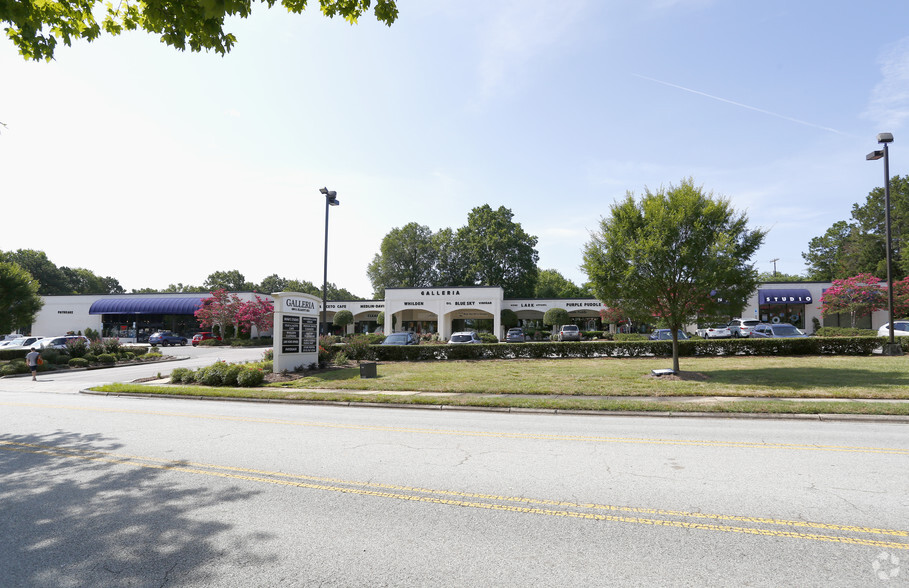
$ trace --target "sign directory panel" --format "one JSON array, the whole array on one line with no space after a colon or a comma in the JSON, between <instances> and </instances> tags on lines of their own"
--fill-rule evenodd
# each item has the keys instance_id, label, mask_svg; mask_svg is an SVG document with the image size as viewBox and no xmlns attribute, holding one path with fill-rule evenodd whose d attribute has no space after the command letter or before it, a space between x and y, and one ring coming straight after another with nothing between
<instances>
[{"instance_id":1,"label":"sign directory panel","mask_svg":"<svg viewBox=\"0 0 909 588\"><path fill-rule=\"evenodd\" d=\"M295 371L307 368L318 363L318 333L320 301L317 297L305 293L287 292L280 292L272 295L275 299L274 334L275 332L273 371L277 373L285 371Z\"/></svg>"},{"instance_id":2,"label":"sign directory panel","mask_svg":"<svg viewBox=\"0 0 909 588\"><path fill-rule=\"evenodd\" d=\"M300 340L300 336L301 332L300 327L301 317L292 315L285 315L282 317L281 330L281 353L300 353L301 349Z\"/></svg>"}]
</instances>

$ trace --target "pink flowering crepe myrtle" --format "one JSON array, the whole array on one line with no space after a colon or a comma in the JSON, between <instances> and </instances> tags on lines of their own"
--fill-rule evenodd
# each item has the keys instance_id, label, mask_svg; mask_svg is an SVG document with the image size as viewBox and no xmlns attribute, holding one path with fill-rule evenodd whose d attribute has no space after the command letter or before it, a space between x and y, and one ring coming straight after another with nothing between
<instances>
[{"instance_id":1,"label":"pink flowering crepe myrtle","mask_svg":"<svg viewBox=\"0 0 909 588\"><path fill-rule=\"evenodd\" d=\"M863 273L850 278L833 281L831 286L825 290L821 298L822 308L822 314L826 316L835 314L846 313L850 315L852 328L855 328L857 317L864 316L887 307L887 289L880 284L880 279L868 273Z\"/></svg>"}]
</instances>

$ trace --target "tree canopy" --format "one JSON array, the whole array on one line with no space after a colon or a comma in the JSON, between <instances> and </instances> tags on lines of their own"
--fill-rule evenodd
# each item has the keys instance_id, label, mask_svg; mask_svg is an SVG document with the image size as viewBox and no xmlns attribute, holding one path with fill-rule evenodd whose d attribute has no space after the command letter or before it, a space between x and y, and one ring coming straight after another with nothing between
<instances>
[{"instance_id":1,"label":"tree canopy","mask_svg":"<svg viewBox=\"0 0 909 588\"><path fill-rule=\"evenodd\" d=\"M632 317L659 317L673 333L673 370L678 371L678 331L701 315L711 316L738 313L757 286L757 272L749 261L763 242L765 231L748 229L746 216L735 212L728 200L707 195L688 178L679 185L653 192L647 190L639 202L631 192L623 201L612 204L610 217L601 220L599 230L593 233L585 248L583 265L595 294L607 306L621 308Z\"/></svg>"},{"instance_id":2,"label":"tree canopy","mask_svg":"<svg viewBox=\"0 0 909 588\"><path fill-rule=\"evenodd\" d=\"M582 298L591 296L591 292L567 279L561 273L554 269L547 269L539 271L533 294L533 298Z\"/></svg>"},{"instance_id":3,"label":"tree canopy","mask_svg":"<svg viewBox=\"0 0 909 588\"><path fill-rule=\"evenodd\" d=\"M93 41L104 32L116 36L123 31L140 29L159 36L162 42L180 50L211 51L224 55L230 51L238 39L224 28L227 17L247 18L252 13L253 0L148 0L111 3L97 0L16 1L0 0L0 21L8 24L7 34L24 58L32 60L52 60L57 44L61 41L69 47L73 40ZM399 16L395 0L317 0L323 14L330 18L340 16L352 24L371 8L377 20L390 26ZM300 14L307 6L308 0L281 0L280 4L290 12ZM256 3L272 8L279 0L260 0Z\"/></svg>"},{"instance_id":4,"label":"tree canopy","mask_svg":"<svg viewBox=\"0 0 909 588\"><path fill-rule=\"evenodd\" d=\"M488 205L474 208L469 214L467 224L456 231L448 228L433 233L428 227L414 223L392 229L383 239L379 252L374 257L367 270L376 297L383 298L386 287L413 288L444 285L459 286L501 286L508 297L532 297L537 280L538 268L537 238L526 233L519 223L514 222L512 211L502 206L495 210Z\"/></svg>"},{"instance_id":5,"label":"tree canopy","mask_svg":"<svg viewBox=\"0 0 909 588\"><path fill-rule=\"evenodd\" d=\"M15 263L0 261L0 334L5 334L13 331L27 329L34 321L36 315L44 304L38 292L39 284L28 271Z\"/></svg>"},{"instance_id":6,"label":"tree canopy","mask_svg":"<svg viewBox=\"0 0 909 588\"><path fill-rule=\"evenodd\" d=\"M810 239L808 249L802 255L808 267L808 274L811 279L821 281L831 281L865 273L877 275L886 275L886 236L884 202L884 188L878 187L871 191L863 204L857 203L853 205L850 221L836 221L823 235ZM892 276L896 280L909 275L909 255L903 256L906 241L909 237L909 175L892 177L890 183L891 217L891 238Z\"/></svg>"},{"instance_id":7,"label":"tree canopy","mask_svg":"<svg viewBox=\"0 0 909 588\"><path fill-rule=\"evenodd\" d=\"M117 294L125 292L118 281L111 277L101 277L84 268L77 268L59 267L50 260L43 251L20 249L15 251L5 252L0 252L0 261L15 263L27 271L38 282L38 295L103 294Z\"/></svg>"}]
</instances>

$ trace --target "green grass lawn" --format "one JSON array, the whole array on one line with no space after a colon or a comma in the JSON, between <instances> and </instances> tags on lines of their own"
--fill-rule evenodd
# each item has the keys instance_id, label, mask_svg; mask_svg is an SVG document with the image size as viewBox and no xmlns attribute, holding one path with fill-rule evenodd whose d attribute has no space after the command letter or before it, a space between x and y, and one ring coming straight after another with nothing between
<instances>
[{"instance_id":1,"label":"green grass lawn","mask_svg":"<svg viewBox=\"0 0 909 588\"><path fill-rule=\"evenodd\" d=\"M223 388L188 385L154 386L131 384L114 384L97 388L99 392L159 394L354 403L379 403L571 410L815 414L865 414L909 416L909 403L885 401L909 398L909 357L870 357L817 356L811 357L765 357L681 358L681 378L654 378L650 370L670 367L670 358L628 359L505 360L379 363L377 378L360 379L357 366L327 370L288 382L274 383L262 388ZM731 401L712 397L738 397L747 399ZM428 395L406 394L417 391L435 393ZM801 401L779 400L783 398L805 398Z\"/></svg>"},{"instance_id":2,"label":"green grass lawn","mask_svg":"<svg viewBox=\"0 0 909 588\"><path fill-rule=\"evenodd\" d=\"M620 359L507 360L381 363L377 366L378 378L360 379L357 367L325 371L290 382L271 384L277 387L390 391L417 391L455 393L600 396L731 396L851 398L877 398L884 399L909 398L909 358L873 356L863 357L741 357L681 358L682 378L654 378L650 370L671 367L671 360L666 358Z\"/></svg>"}]
</instances>

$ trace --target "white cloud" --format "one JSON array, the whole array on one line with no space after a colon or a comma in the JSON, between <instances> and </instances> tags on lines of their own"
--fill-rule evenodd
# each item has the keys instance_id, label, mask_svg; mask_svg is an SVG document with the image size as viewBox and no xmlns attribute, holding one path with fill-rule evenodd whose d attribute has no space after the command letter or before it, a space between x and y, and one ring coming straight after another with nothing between
<instances>
[{"instance_id":1,"label":"white cloud","mask_svg":"<svg viewBox=\"0 0 909 588\"><path fill-rule=\"evenodd\" d=\"M900 127L905 120L909 118L909 38L905 38L892 45L883 53L879 59L883 79L873 89L867 110L863 113L863 117L870 119L881 128L891 129Z\"/></svg>"}]
</instances>

